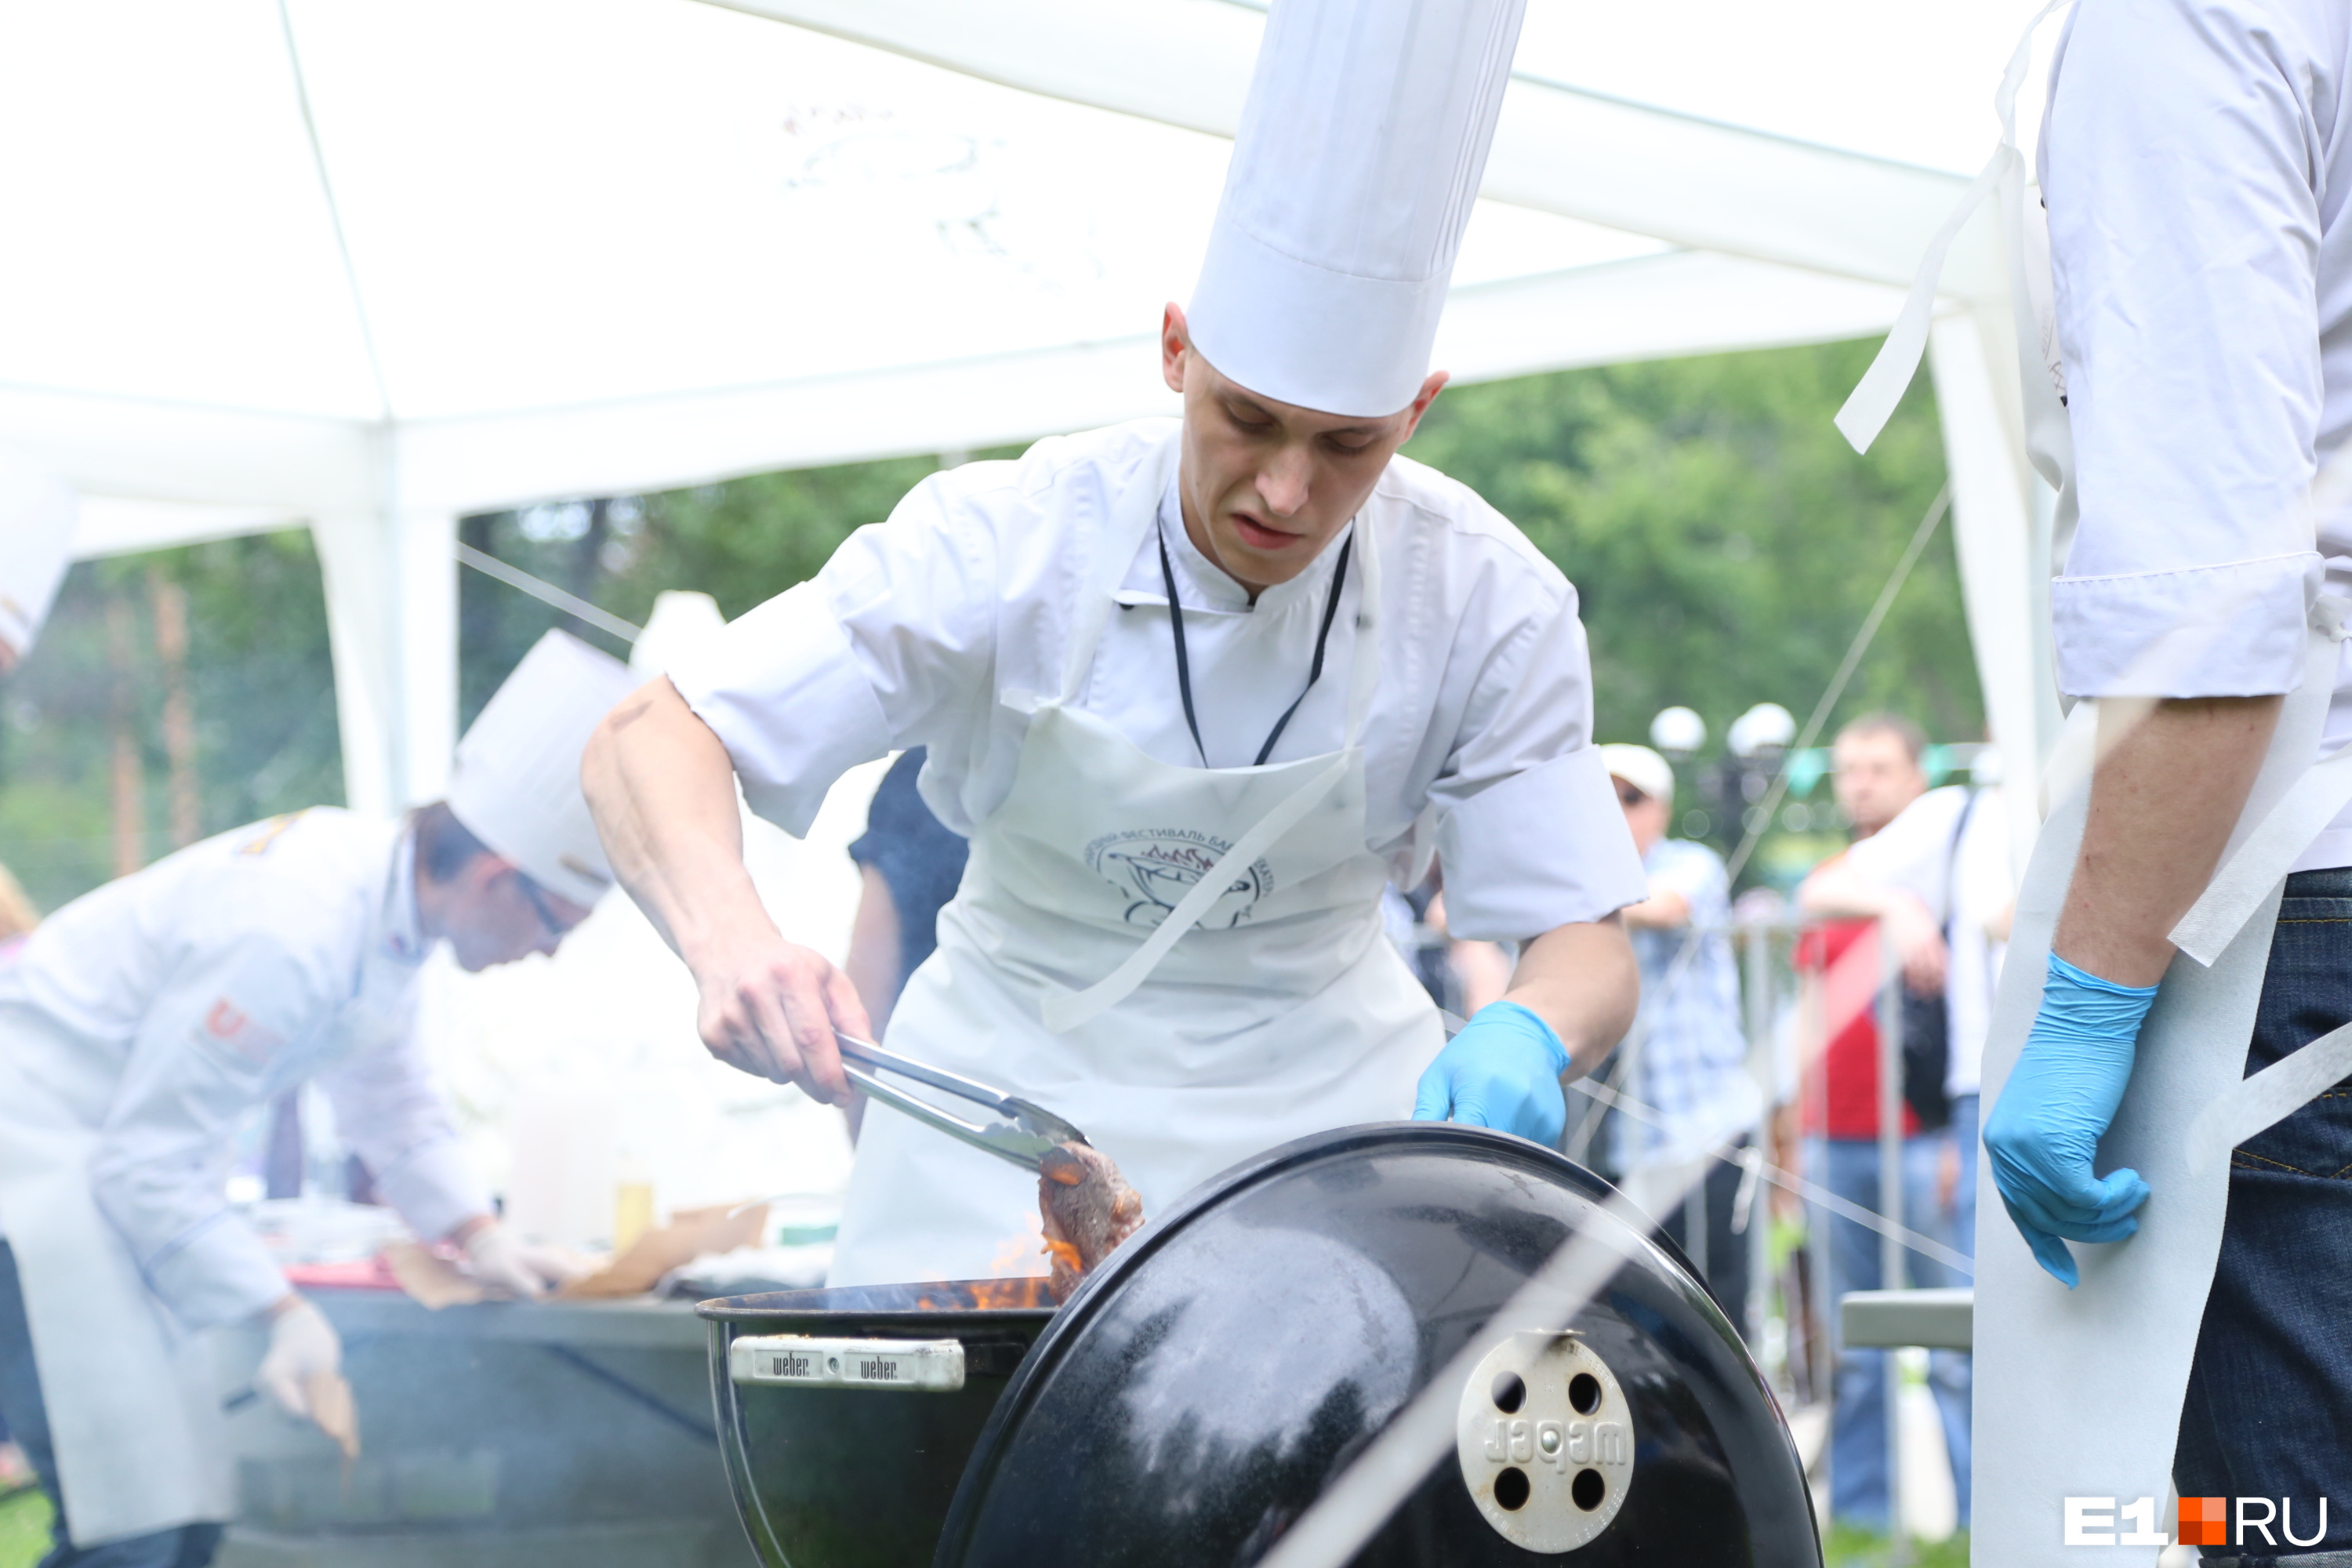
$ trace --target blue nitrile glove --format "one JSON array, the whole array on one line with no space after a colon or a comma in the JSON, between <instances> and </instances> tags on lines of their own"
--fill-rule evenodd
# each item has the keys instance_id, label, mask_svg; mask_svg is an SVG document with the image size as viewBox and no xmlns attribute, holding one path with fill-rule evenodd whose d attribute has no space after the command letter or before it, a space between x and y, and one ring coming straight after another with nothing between
<instances>
[{"instance_id":1,"label":"blue nitrile glove","mask_svg":"<svg viewBox=\"0 0 2352 1568\"><path fill-rule=\"evenodd\" d=\"M2149 1194L2146 1183L2128 1167L2098 1178L2093 1165L2097 1143L2116 1114L2133 1067L2137 1032L2157 994L2157 987L2125 987L2090 974L2052 953L2039 1011L2022 1051L1984 1126L1983 1142L2004 1205L2044 1268L2072 1289L2079 1281L2074 1259L2061 1238L2096 1243L2121 1241L2137 1232L2135 1214Z\"/></svg>"},{"instance_id":2,"label":"blue nitrile glove","mask_svg":"<svg viewBox=\"0 0 2352 1568\"><path fill-rule=\"evenodd\" d=\"M1505 1131L1555 1148L1565 1128L1566 1108L1559 1079L1569 1064L1569 1054L1555 1031L1538 1015L1521 1004L1499 1000L1481 1009L1443 1048L1419 1079L1412 1120L1447 1121Z\"/></svg>"}]
</instances>

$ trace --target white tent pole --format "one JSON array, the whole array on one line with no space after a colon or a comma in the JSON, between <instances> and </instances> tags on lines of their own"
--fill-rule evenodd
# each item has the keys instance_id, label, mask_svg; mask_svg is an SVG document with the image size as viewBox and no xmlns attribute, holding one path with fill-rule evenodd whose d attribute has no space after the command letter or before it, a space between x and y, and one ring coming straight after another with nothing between
<instances>
[{"instance_id":1,"label":"white tent pole","mask_svg":"<svg viewBox=\"0 0 2352 1568\"><path fill-rule=\"evenodd\" d=\"M404 805L437 799L446 793L457 735L458 680L457 564L455 552L457 518L446 513L404 516L394 525L394 542L400 574L397 633L401 678L401 758Z\"/></svg>"},{"instance_id":2,"label":"white tent pole","mask_svg":"<svg viewBox=\"0 0 2352 1568\"><path fill-rule=\"evenodd\" d=\"M2016 369L1996 363L2000 348L2010 346L2004 321L1989 333L1981 312L1969 311L1940 317L1931 330L1929 354L1954 500L1956 544L1965 610L1991 736L2003 753L2011 836L2020 867L2039 827L2038 794L2033 784L2056 735L2056 706L2045 616L2037 613L2031 488L2041 484L2023 460L2023 426L2015 407Z\"/></svg>"},{"instance_id":3,"label":"white tent pole","mask_svg":"<svg viewBox=\"0 0 2352 1568\"><path fill-rule=\"evenodd\" d=\"M390 815L399 804L394 715L397 708L396 665L390 629L394 617L394 579L383 549L382 520L373 513L324 515L313 521L312 531L321 567L332 658L347 806L362 814L379 816Z\"/></svg>"},{"instance_id":4,"label":"white tent pole","mask_svg":"<svg viewBox=\"0 0 2352 1568\"><path fill-rule=\"evenodd\" d=\"M384 816L446 794L455 742L457 704L457 518L450 510L403 511L397 431L383 427L371 445L375 509L321 516L312 523L321 566L334 667L348 805L363 814Z\"/></svg>"}]
</instances>

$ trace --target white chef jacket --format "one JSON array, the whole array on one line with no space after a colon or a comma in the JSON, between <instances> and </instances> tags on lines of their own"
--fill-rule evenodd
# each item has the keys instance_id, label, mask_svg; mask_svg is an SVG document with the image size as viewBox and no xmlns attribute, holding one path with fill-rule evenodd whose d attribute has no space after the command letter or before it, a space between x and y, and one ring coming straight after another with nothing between
<instances>
[{"instance_id":1,"label":"white chef jacket","mask_svg":"<svg viewBox=\"0 0 2352 1568\"><path fill-rule=\"evenodd\" d=\"M1853 845L1843 857L1846 870L1871 885L1905 891L1920 901L1947 931L1948 951L1946 992L1948 1055L1946 1092L1954 1097L1979 1093L1982 1058L2005 943L1993 940L1986 925L2011 907L2013 896L2008 813L1997 786L1980 790L1963 824L1960 816L1970 791L1955 784L1930 791L1917 798L1880 831Z\"/></svg>"},{"instance_id":2,"label":"white chef jacket","mask_svg":"<svg viewBox=\"0 0 2352 1568\"><path fill-rule=\"evenodd\" d=\"M794 834L804 833L832 782L848 767L916 743L930 748L919 787L947 826L968 835L1009 793L1028 721L1021 697L1055 693L1089 554L1122 479L1175 431L1175 421L1156 418L1041 442L1018 460L975 463L930 476L881 523L858 530L816 576L734 622L710 649L671 670L677 689L727 745L752 807ZM1589 659L1573 587L1512 525L1466 488L1401 457L1392 460L1350 527L1373 532L1382 571L1379 685L1364 725L1370 848L1391 858L1400 884L1416 884L1433 850L1444 856L1449 930L1465 938L1520 941L1565 923L1597 920L1646 896L1640 865L1591 738ZM1189 542L1171 489L1160 520L1184 616L1196 715L1209 766L1245 766L1306 681L1339 554L1338 540L1299 577L1249 595ZM1135 554L1076 703L1165 763L1202 765L1180 699L1158 542L1147 537ZM1340 749L1365 578L1360 553L1346 581L1321 679L1307 694L1268 760L1276 763Z\"/></svg>"},{"instance_id":3,"label":"white chef jacket","mask_svg":"<svg viewBox=\"0 0 2352 1568\"><path fill-rule=\"evenodd\" d=\"M2282 694L2301 680L2307 591L2318 586L2323 559L2335 592L2352 593L2352 511L2341 506L2315 519L2305 500L2315 472L2352 431L2352 13L2338 0L2102 0L2075 7L2054 57L2040 163L2081 521L2052 595L2062 688L2072 694L2194 696ZM2352 864L2352 809L2315 843L2299 869ZM2352 739L2352 645L2347 645L2322 750Z\"/></svg>"},{"instance_id":4,"label":"white chef jacket","mask_svg":"<svg viewBox=\"0 0 2352 1568\"><path fill-rule=\"evenodd\" d=\"M190 1328L246 1319L286 1293L286 1279L255 1232L226 1201L225 1185L236 1128L253 1109L315 1074L331 1097L340 1131L375 1174L380 1190L420 1237L438 1237L490 1205L468 1166L413 1027L415 975L427 952L417 921L412 841L402 824L320 808L245 827L192 847L74 901L35 930L12 958L0 954L0 1012L25 1010L47 1029L0 1033L0 1047L33 1039L64 1054L19 1063L103 1134L89 1173L100 1208L122 1234L149 1284Z\"/></svg>"}]
</instances>

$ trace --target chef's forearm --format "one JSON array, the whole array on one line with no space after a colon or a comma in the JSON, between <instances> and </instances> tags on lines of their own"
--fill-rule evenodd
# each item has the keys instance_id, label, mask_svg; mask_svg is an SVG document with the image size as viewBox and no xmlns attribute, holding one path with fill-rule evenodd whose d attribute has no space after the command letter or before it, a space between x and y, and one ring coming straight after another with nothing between
<instances>
[{"instance_id":1,"label":"chef's forearm","mask_svg":"<svg viewBox=\"0 0 2352 1568\"><path fill-rule=\"evenodd\" d=\"M2258 773L2283 699L2260 697L2168 700L2150 706L2116 700L2103 703L2099 718L2099 749L2084 837L2054 942L2058 955L2088 973L2118 984L2143 987L2159 983L2174 952L2167 935L2207 885Z\"/></svg>"},{"instance_id":2,"label":"chef's forearm","mask_svg":"<svg viewBox=\"0 0 2352 1568\"><path fill-rule=\"evenodd\" d=\"M718 931L771 925L745 867L732 763L723 745L665 678L658 678L625 699L598 727L583 758L582 783L615 875L674 950L692 963L696 952Z\"/></svg>"},{"instance_id":3,"label":"chef's forearm","mask_svg":"<svg viewBox=\"0 0 2352 1568\"><path fill-rule=\"evenodd\" d=\"M1639 971L1622 922L1614 915L1601 921L1567 924L1538 936L1525 946L1505 1000L1519 1003L1540 1016L1558 1033L1570 1056L1568 1078L1580 1077L1592 1069L1623 1037L1632 1025L1639 1001Z\"/></svg>"}]
</instances>

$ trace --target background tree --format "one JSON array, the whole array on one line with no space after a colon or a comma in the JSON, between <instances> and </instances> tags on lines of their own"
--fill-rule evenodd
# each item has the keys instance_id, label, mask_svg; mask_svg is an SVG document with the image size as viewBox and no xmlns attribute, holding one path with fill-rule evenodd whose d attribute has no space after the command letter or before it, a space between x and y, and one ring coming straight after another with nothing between
<instances>
[{"instance_id":1,"label":"background tree","mask_svg":"<svg viewBox=\"0 0 2352 1568\"><path fill-rule=\"evenodd\" d=\"M1407 452L1475 488L1521 528L1576 584L1592 648L1599 739L1646 742L1650 718L1669 704L1696 709L1718 742L1731 720L1758 701L1779 701L1804 719L1945 479L1940 434L1927 378L1921 377L1868 456L1857 458L1830 421L1875 350L1866 342L1614 366L1451 389L1440 397ZM1902 710L1940 740L1977 740L1982 714L1948 528L1929 545L1831 722L1875 708Z\"/></svg>"},{"instance_id":2,"label":"background tree","mask_svg":"<svg viewBox=\"0 0 2352 1568\"><path fill-rule=\"evenodd\" d=\"M1867 458L1856 458L1829 423L1875 345L1856 342L1600 368L1454 389L1440 399L1409 452L1476 488L1577 583L1593 647L1599 738L1642 740L1656 710L1678 702L1700 710L1717 746L1730 719L1759 700L1809 710L1944 476L1932 395L1922 377ZM0 858L51 909L112 874L118 797L136 799L127 828L136 858L154 858L186 833L188 791L172 789L172 752L194 739L195 826L210 834L279 811L341 800L342 783L323 596L310 535L299 530L76 566L36 653L0 691ZM662 589L711 593L730 619L813 574L850 531L881 518L940 460L912 458L751 478L656 495L571 500L464 520L463 541L638 625ZM1948 533L1923 558L1841 710L1895 707L1948 741L1979 738L1981 712ZM617 653L614 640L499 582L460 572L460 719L468 722L533 640L557 624ZM176 703L157 639L159 593L185 595L184 700ZM1819 849L1797 838L1760 860L1775 875ZM109 621L132 679L118 721ZM117 735L127 735L132 791L115 766Z\"/></svg>"}]
</instances>

